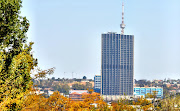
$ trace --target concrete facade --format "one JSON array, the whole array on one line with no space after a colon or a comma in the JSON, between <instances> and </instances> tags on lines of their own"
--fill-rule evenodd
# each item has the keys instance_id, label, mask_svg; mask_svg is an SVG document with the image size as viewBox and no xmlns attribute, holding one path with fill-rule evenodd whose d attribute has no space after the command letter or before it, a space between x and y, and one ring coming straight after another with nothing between
<instances>
[{"instance_id":1,"label":"concrete facade","mask_svg":"<svg viewBox=\"0 0 180 111\"><path fill-rule=\"evenodd\" d=\"M107 32L109 33L102 34L101 42L102 46L101 47L101 94L104 95L126 95L133 96L133 92L134 76L134 35L125 35L119 34L112 32Z\"/></svg>"}]
</instances>

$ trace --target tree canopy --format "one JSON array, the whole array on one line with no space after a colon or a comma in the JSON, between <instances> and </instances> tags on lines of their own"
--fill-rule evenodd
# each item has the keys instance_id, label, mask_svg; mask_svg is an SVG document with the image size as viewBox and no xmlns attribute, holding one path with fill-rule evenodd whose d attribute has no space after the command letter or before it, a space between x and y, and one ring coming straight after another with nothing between
<instances>
[{"instance_id":1,"label":"tree canopy","mask_svg":"<svg viewBox=\"0 0 180 111\"><path fill-rule=\"evenodd\" d=\"M20 0L1 0L0 3L0 104L2 108L2 102L9 100L9 103L3 104L6 108L9 105L14 106L11 110L15 110L13 108L18 107L18 104L21 104L16 101L11 101L11 100L19 98L19 99L24 96L20 94L27 92L30 88L31 88L32 84L30 73L32 69L36 66L37 66L37 60L33 58L33 56L31 52L32 48L33 42L27 43L27 39L26 32L28 31L29 27L29 22L26 17L24 17L20 16L20 9L22 6L22 1Z\"/></svg>"}]
</instances>

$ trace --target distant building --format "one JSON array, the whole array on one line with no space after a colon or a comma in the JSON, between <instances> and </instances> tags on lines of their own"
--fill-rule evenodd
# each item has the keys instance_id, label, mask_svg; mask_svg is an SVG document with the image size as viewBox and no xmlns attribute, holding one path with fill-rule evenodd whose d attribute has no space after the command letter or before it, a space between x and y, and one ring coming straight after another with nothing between
<instances>
[{"instance_id":1,"label":"distant building","mask_svg":"<svg viewBox=\"0 0 180 111\"><path fill-rule=\"evenodd\" d=\"M39 87L34 89L36 90L35 93L35 94L39 95L40 94L44 94L44 90L43 92L42 88Z\"/></svg>"},{"instance_id":2,"label":"distant building","mask_svg":"<svg viewBox=\"0 0 180 111\"><path fill-rule=\"evenodd\" d=\"M101 75L95 75L94 80L94 92L100 93L101 87Z\"/></svg>"},{"instance_id":3,"label":"distant building","mask_svg":"<svg viewBox=\"0 0 180 111\"><path fill-rule=\"evenodd\" d=\"M54 92L55 91L48 91L48 96L51 96Z\"/></svg>"},{"instance_id":4,"label":"distant building","mask_svg":"<svg viewBox=\"0 0 180 111\"><path fill-rule=\"evenodd\" d=\"M123 99L130 100L134 97L133 96L125 95L104 95L100 96L102 97L104 101L108 102L117 101Z\"/></svg>"},{"instance_id":5,"label":"distant building","mask_svg":"<svg viewBox=\"0 0 180 111\"><path fill-rule=\"evenodd\" d=\"M43 91L37 90L39 91L35 91L35 94L39 95L40 94L44 94L44 91Z\"/></svg>"},{"instance_id":6,"label":"distant building","mask_svg":"<svg viewBox=\"0 0 180 111\"><path fill-rule=\"evenodd\" d=\"M159 87L134 87L134 96L137 97L141 97L141 96L145 97L147 95L145 94L149 94L148 93L152 95L156 90L157 95L156 93L156 98L163 98L163 88Z\"/></svg>"},{"instance_id":7,"label":"distant building","mask_svg":"<svg viewBox=\"0 0 180 111\"><path fill-rule=\"evenodd\" d=\"M83 76L83 79L86 80L88 78L85 76Z\"/></svg>"},{"instance_id":8,"label":"distant building","mask_svg":"<svg viewBox=\"0 0 180 111\"><path fill-rule=\"evenodd\" d=\"M88 93L89 95L88 90L70 90L69 93L69 97L71 101L81 101L85 100L83 99L83 95L88 95Z\"/></svg>"}]
</instances>

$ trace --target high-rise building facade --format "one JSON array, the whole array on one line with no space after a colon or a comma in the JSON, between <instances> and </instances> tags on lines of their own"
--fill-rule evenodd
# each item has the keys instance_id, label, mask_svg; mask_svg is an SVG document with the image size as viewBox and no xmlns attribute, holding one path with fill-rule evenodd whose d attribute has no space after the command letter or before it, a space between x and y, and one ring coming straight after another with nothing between
<instances>
[{"instance_id":1,"label":"high-rise building facade","mask_svg":"<svg viewBox=\"0 0 180 111\"><path fill-rule=\"evenodd\" d=\"M101 74L102 78L101 93L103 95L133 95L133 90L134 70L134 37L133 35L129 35L119 34L112 32L108 32L110 33L102 34L102 41L101 64Z\"/></svg>"},{"instance_id":2,"label":"high-rise building facade","mask_svg":"<svg viewBox=\"0 0 180 111\"><path fill-rule=\"evenodd\" d=\"M95 75L94 80L94 92L100 93L101 85L101 75Z\"/></svg>"}]
</instances>

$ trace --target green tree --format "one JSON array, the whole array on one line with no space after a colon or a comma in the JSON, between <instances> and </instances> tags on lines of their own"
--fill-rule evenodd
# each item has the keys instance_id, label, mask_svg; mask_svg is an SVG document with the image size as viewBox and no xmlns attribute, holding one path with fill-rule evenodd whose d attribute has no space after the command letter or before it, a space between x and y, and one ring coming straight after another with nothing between
<instances>
[{"instance_id":1,"label":"green tree","mask_svg":"<svg viewBox=\"0 0 180 111\"><path fill-rule=\"evenodd\" d=\"M87 81L85 85L78 83L73 84L72 87L73 90L82 90L93 89L92 84L88 82Z\"/></svg>"},{"instance_id":2,"label":"green tree","mask_svg":"<svg viewBox=\"0 0 180 111\"><path fill-rule=\"evenodd\" d=\"M86 82L85 88L88 89L93 89L92 84L88 82Z\"/></svg>"},{"instance_id":3,"label":"green tree","mask_svg":"<svg viewBox=\"0 0 180 111\"><path fill-rule=\"evenodd\" d=\"M29 27L29 21L24 17L20 16L20 9L22 6L22 1L20 0L0 0L0 107L2 108L6 108L10 110L16 110L20 109L21 100L23 97L25 92L29 91L32 85L31 76L30 77L30 72L36 65L37 67L37 60L33 58L33 56L31 52L33 43L31 42L27 44L26 42L27 40L26 32L28 31Z\"/></svg>"},{"instance_id":4,"label":"green tree","mask_svg":"<svg viewBox=\"0 0 180 111\"><path fill-rule=\"evenodd\" d=\"M56 91L60 91L58 92L63 93L67 95L68 94L69 94L70 87L66 84L60 84L62 85L57 85L53 86L53 89Z\"/></svg>"}]
</instances>

